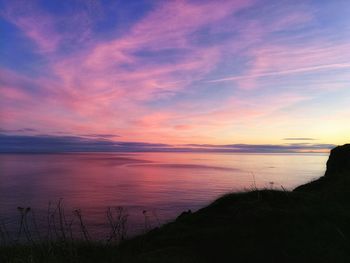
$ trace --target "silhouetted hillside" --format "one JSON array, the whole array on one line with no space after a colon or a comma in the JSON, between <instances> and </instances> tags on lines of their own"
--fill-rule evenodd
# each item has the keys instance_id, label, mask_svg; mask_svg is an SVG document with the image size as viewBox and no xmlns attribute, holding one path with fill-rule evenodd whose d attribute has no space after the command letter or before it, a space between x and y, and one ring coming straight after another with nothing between
<instances>
[{"instance_id":1,"label":"silhouetted hillside","mask_svg":"<svg viewBox=\"0 0 350 263\"><path fill-rule=\"evenodd\" d=\"M194 213L186 213L173 222L142 236L138 237L123 244L121 251L127 255L134 255L129 258L137 262L286 262L350 262L350 201L349 197L350 185L350 144L334 148L327 163L327 170L324 176L315 181L296 188L293 192L265 190L256 190L249 192L228 194L217 200L210 205Z\"/></svg>"}]
</instances>

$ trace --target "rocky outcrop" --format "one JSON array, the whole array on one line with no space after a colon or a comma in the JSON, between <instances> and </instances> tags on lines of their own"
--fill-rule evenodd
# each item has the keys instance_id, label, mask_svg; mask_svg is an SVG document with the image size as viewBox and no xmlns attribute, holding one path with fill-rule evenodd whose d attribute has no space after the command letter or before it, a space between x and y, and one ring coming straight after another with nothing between
<instances>
[{"instance_id":1,"label":"rocky outcrop","mask_svg":"<svg viewBox=\"0 0 350 263\"><path fill-rule=\"evenodd\" d=\"M301 191L305 192L310 191L319 191L331 193L338 192L344 193L350 191L350 144L345 144L345 145L337 147L331 150L329 158L327 162L327 168L324 176L312 182L297 187L294 191Z\"/></svg>"},{"instance_id":2,"label":"rocky outcrop","mask_svg":"<svg viewBox=\"0 0 350 263\"><path fill-rule=\"evenodd\" d=\"M346 145L336 147L336 148L332 149L329 158L327 162L327 169L324 177L346 176L344 175L349 174L350 170L350 144L344 144Z\"/></svg>"}]
</instances>

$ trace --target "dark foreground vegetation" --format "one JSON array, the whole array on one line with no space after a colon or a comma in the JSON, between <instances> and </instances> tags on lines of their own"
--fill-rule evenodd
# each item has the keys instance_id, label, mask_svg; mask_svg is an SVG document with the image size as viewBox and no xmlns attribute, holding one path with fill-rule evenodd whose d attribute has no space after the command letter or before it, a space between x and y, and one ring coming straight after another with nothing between
<instances>
[{"instance_id":1,"label":"dark foreground vegetation","mask_svg":"<svg viewBox=\"0 0 350 263\"><path fill-rule=\"evenodd\" d=\"M92 242L88 238L80 242L72 240L68 238L25 245L15 244L0 247L0 262L350 262L350 144L333 149L327 164L326 174L318 180L299 187L293 191L261 190L255 190L248 192L228 194L220 198L208 206L194 213L184 212L173 222L152 230L146 234L127 240L123 241L121 237L121 227L113 233L110 242L100 243Z\"/></svg>"}]
</instances>

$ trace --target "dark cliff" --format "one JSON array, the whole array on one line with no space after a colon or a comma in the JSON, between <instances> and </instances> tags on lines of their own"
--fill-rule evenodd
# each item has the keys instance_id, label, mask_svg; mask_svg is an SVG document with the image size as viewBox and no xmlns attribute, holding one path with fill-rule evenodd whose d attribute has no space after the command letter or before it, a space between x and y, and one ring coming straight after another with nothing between
<instances>
[{"instance_id":1,"label":"dark cliff","mask_svg":"<svg viewBox=\"0 0 350 263\"><path fill-rule=\"evenodd\" d=\"M306 184L300 186L295 189L294 188L294 192L301 192L308 193L331 199L335 199L339 202L344 203L350 203L350 144L346 144L342 146L339 146L331 150L329 158L327 162L327 168L324 176L316 180Z\"/></svg>"},{"instance_id":2,"label":"dark cliff","mask_svg":"<svg viewBox=\"0 0 350 263\"><path fill-rule=\"evenodd\" d=\"M327 169L325 175L325 177L327 177L350 176L350 144L344 144L346 145L336 147L332 150L331 151L329 158L327 162Z\"/></svg>"}]
</instances>

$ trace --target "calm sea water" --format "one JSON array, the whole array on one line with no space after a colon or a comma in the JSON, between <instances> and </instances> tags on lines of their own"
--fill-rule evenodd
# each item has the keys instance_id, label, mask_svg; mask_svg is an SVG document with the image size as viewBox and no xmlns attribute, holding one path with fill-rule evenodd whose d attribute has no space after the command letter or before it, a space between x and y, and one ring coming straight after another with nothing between
<instances>
[{"instance_id":1,"label":"calm sea water","mask_svg":"<svg viewBox=\"0 0 350 263\"><path fill-rule=\"evenodd\" d=\"M92 235L101 236L106 225L106 208L113 206L124 206L129 215L128 224L130 233L136 233L142 231L145 227L145 215L142 211L146 211L148 225L155 226L173 219L182 211L190 209L195 210L209 203L221 195L229 192L250 189L255 185L260 188L267 187L292 189L296 186L322 176L325 170L327 155L315 154L239 154L199 153L74 153L70 154L0 154L0 220L9 225L14 224L18 221L17 206L32 207L36 213L37 217L44 217L47 210L49 201L54 203L63 198L65 213L69 217L74 209L80 208Z\"/></svg>"}]
</instances>

